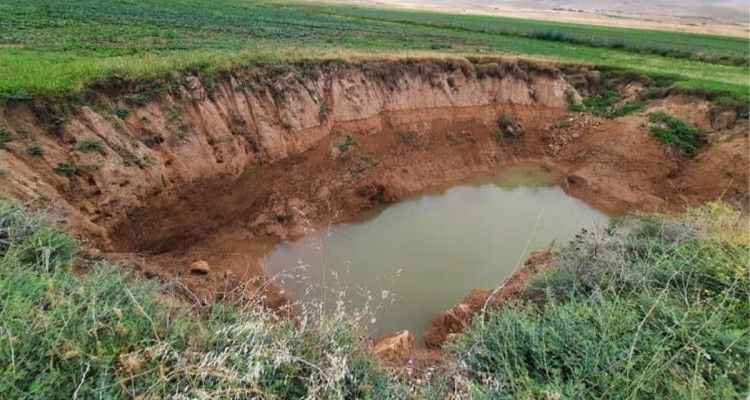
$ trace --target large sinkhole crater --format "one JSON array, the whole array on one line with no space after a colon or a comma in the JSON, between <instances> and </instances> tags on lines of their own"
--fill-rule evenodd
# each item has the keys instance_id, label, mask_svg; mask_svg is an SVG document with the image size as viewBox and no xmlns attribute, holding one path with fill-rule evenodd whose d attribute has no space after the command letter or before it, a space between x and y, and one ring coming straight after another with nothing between
<instances>
[{"instance_id":1,"label":"large sinkhole crater","mask_svg":"<svg viewBox=\"0 0 750 400\"><path fill-rule=\"evenodd\" d=\"M86 104L55 104L22 103L0 106L4 129L36 138L45 151L42 157L29 152L31 141L16 140L3 144L0 173L0 192L49 209L93 252L135 267L146 275L184 284L190 301L203 304L266 293L273 308L289 300L322 299L344 290L344 301L357 308L370 297L375 313L372 335L406 328L420 335L434 315L449 308L474 288L496 289L531 251L570 239L579 229L607 222L604 212L673 211L718 198L748 204L748 123L704 98L669 92L627 115L608 118L571 110L570 104L615 88L624 102L648 93L648 83L637 77L614 75L602 83L603 72L583 67L483 58L463 59L370 60L300 65L300 69L247 68L216 76L188 73L169 83L170 90L142 98L136 86L91 91ZM659 112L687 121L705 134L705 144L691 158L654 137L651 114ZM190 266L200 260L210 267L209 273L194 274ZM560 172L553 175L537 167L506 168L530 162ZM463 182L438 192L430 191L452 182Z\"/></svg>"}]
</instances>

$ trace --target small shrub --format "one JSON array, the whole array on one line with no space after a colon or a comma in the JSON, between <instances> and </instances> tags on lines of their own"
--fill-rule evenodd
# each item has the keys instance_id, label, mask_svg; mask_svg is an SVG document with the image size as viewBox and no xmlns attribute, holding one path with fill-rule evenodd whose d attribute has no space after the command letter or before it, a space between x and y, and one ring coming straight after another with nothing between
<instances>
[{"instance_id":1,"label":"small shrub","mask_svg":"<svg viewBox=\"0 0 750 400\"><path fill-rule=\"evenodd\" d=\"M640 100L632 100L625 102L622 106L614 108L609 115L611 117L619 117L631 114L639 111L645 108L645 103Z\"/></svg>"},{"instance_id":2,"label":"small shrub","mask_svg":"<svg viewBox=\"0 0 750 400\"><path fill-rule=\"evenodd\" d=\"M586 109L582 103L578 103L574 102L575 103L569 103L568 106L568 110L571 112L576 112L576 113L580 112L584 112L587 110Z\"/></svg>"},{"instance_id":3,"label":"small shrub","mask_svg":"<svg viewBox=\"0 0 750 400\"><path fill-rule=\"evenodd\" d=\"M419 136L416 132L410 131L398 131L397 134L398 140L402 143L414 146L417 146L419 143Z\"/></svg>"},{"instance_id":4,"label":"small shrub","mask_svg":"<svg viewBox=\"0 0 750 400\"><path fill-rule=\"evenodd\" d=\"M646 89L639 94L639 97L644 100L652 100L665 97L669 92L663 88L655 87L651 87Z\"/></svg>"},{"instance_id":5,"label":"small shrub","mask_svg":"<svg viewBox=\"0 0 750 400\"><path fill-rule=\"evenodd\" d=\"M7 143L13 140L13 136L10 131L6 130L7 129L0 128L0 148L1 148Z\"/></svg>"},{"instance_id":6,"label":"small shrub","mask_svg":"<svg viewBox=\"0 0 750 400\"><path fill-rule=\"evenodd\" d=\"M190 134L190 130L188 126L186 125L181 125L175 130L174 135L177 140L182 141L186 139L189 135Z\"/></svg>"},{"instance_id":7,"label":"small shrub","mask_svg":"<svg viewBox=\"0 0 750 400\"><path fill-rule=\"evenodd\" d=\"M654 112L649 115L649 119L652 124L650 130L653 135L660 141L673 147L688 156L694 156L700 148L706 142L700 131L695 127L675 117L662 112Z\"/></svg>"},{"instance_id":8,"label":"small shrub","mask_svg":"<svg viewBox=\"0 0 750 400\"><path fill-rule=\"evenodd\" d=\"M623 104L618 106L622 96L615 90L607 90L600 94L585 98L581 103L569 103L569 110L573 112L588 112L594 115L607 118L615 118L625 116L641 110L645 107L645 103L641 100L632 100L628 101Z\"/></svg>"},{"instance_id":9,"label":"small shrub","mask_svg":"<svg viewBox=\"0 0 750 400\"><path fill-rule=\"evenodd\" d=\"M137 94L132 94L125 97L125 100L128 104L136 106L143 106L148 103L151 97L149 93L135 93Z\"/></svg>"},{"instance_id":10,"label":"small shrub","mask_svg":"<svg viewBox=\"0 0 750 400\"><path fill-rule=\"evenodd\" d=\"M127 118L130 113L130 110L126 108L120 107L118 107L113 110L113 112L118 118L123 119Z\"/></svg>"},{"instance_id":11,"label":"small shrub","mask_svg":"<svg viewBox=\"0 0 750 400\"><path fill-rule=\"evenodd\" d=\"M341 153L343 153L347 152L350 148L356 144L355 140L352 136L347 134L341 139L337 145L337 147Z\"/></svg>"},{"instance_id":12,"label":"small shrub","mask_svg":"<svg viewBox=\"0 0 750 400\"><path fill-rule=\"evenodd\" d=\"M619 93L613 90L608 90L601 94L592 96L585 98L579 106L581 111L586 111L598 116L607 116L615 103L619 101L620 97Z\"/></svg>"},{"instance_id":13,"label":"small shrub","mask_svg":"<svg viewBox=\"0 0 750 400\"><path fill-rule=\"evenodd\" d=\"M320 103L319 110L319 116L321 120L325 120L327 117L330 111L329 107L327 102L323 101Z\"/></svg>"},{"instance_id":14,"label":"small shrub","mask_svg":"<svg viewBox=\"0 0 750 400\"><path fill-rule=\"evenodd\" d=\"M512 126L513 124L513 120L511 116L507 114L502 114L498 119L497 121L498 127L502 129L506 129Z\"/></svg>"},{"instance_id":15,"label":"small shrub","mask_svg":"<svg viewBox=\"0 0 750 400\"><path fill-rule=\"evenodd\" d=\"M499 141L504 140L515 138L521 135L520 126L517 125L509 114L502 114L497 121L498 129L495 131L494 136L495 140Z\"/></svg>"},{"instance_id":16,"label":"small shrub","mask_svg":"<svg viewBox=\"0 0 750 400\"><path fill-rule=\"evenodd\" d=\"M68 266L72 261L77 250L77 245L74 239L66 234L48 226L45 226L37 229L26 238L19 247L18 252L19 260L26 265L36 268L39 268L41 272L52 272L60 268Z\"/></svg>"},{"instance_id":17,"label":"small shrub","mask_svg":"<svg viewBox=\"0 0 750 400\"><path fill-rule=\"evenodd\" d=\"M167 111L166 115L168 123L169 122L175 122L179 120L182 116L182 109L177 105L172 105Z\"/></svg>"},{"instance_id":18,"label":"small shrub","mask_svg":"<svg viewBox=\"0 0 750 400\"><path fill-rule=\"evenodd\" d=\"M42 157L44 154L44 150L42 146L38 144L36 144L29 146L26 150L27 154L31 156L38 157Z\"/></svg>"},{"instance_id":19,"label":"small shrub","mask_svg":"<svg viewBox=\"0 0 750 400\"><path fill-rule=\"evenodd\" d=\"M42 224L43 216L40 214L27 214L23 208L19 205L0 199L0 256L4 255L11 246L22 242Z\"/></svg>"},{"instance_id":20,"label":"small shrub","mask_svg":"<svg viewBox=\"0 0 750 400\"><path fill-rule=\"evenodd\" d=\"M201 78L201 82L205 90L209 94L213 92L218 88L218 84L215 76L211 75L206 75Z\"/></svg>"},{"instance_id":21,"label":"small shrub","mask_svg":"<svg viewBox=\"0 0 750 400\"><path fill-rule=\"evenodd\" d=\"M101 154L105 154L104 145L100 140L96 139L83 139L85 140L78 141L73 148L77 151L88 153L89 152L97 152Z\"/></svg>"},{"instance_id":22,"label":"small shrub","mask_svg":"<svg viewBox=\"0 0 750 400\"><path fill-rule=\"evenodd\" d=\"M54 170L56 172L59 174L70 177L76 174L80 171L80 168L74 164L70 163L58 163Z\"/></svg>"}]
</instances>

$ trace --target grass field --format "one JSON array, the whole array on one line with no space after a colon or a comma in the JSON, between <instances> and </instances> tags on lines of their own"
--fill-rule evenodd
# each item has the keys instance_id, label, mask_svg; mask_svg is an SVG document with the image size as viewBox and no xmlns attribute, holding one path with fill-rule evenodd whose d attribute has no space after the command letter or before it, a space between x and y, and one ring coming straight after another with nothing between
<instances>
[{"instance_id":1,"label":"grass field","mask_svg":"<svg viewBox=\"0 0 750 400\"><path fill-rule=\"evenodd\" d=\"M51 2L43 0L5 0L0 6L0 98L26 98L41 95L59 95L82 89L87 83L115 76L136 79L151 78L185 68L226 68L238 64L312 58L360 58L393 55L416 56L441 55L512 55L568 62L622 67L648 74L674 75L680 87L715 92L727 92L746 100L750 86L750 70L747 64L750 42L742 39L691 34L608 28L506 18L388 10L280 1L219 0L209 2L194 0L168 0L118 1L74 0Z\"/></svg>"}]
</instances>

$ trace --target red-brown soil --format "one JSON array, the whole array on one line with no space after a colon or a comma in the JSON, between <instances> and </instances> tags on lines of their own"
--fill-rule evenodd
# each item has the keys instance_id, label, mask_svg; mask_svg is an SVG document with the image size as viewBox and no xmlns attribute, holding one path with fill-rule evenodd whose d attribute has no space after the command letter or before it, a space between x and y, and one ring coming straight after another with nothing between
<instances>
[{"instance_id":1,"label":"red-brown soil","mask_svg":"<svg viewBox=\"0 0 750 400\"><path fill-rule=\"evenodd\" d=\"M0 153L0 192L35 206L47 207L63 218L65 227L82 239L87 247L136 267L148 275L181 280L196 301L209 302L231 295L265 293L273 305L283 304L283 295L264 282L260 258L276 240L296 237L320 225L348 220L375 206L475 176L495 174L501 167L521 162L541 163L561 175L565 191L605 211L677 211L688 205L719 198L746 204L748 193L748 121L716 120L717 111L709 102L694 97L672 96L651 102L648 111L614 120L567 112L567 98L579 96L571 81L580 78L551 66L496 60L408 60L322 64L305 73L242 69L211 80L194 75L175 78L170 90L160 92L142 104L133 105L127 88L97 92L91 105L74 105L62 123L56 123L54 110L42 103L0 106L0 122L13 132L24 132L23 138L7 143ZM694 159L687 159L649 135L647 112L662 108L703 128L710 141ZM507 138L498 137L498 117L508 115L523 134ZM77 152L75 144L87 138L101 141L102 152ZM205 259L212 271L204 276L190 273L190 264ZM54 171L62 162L79 167L70 177ZM34 157L25 150L33 142L45 149L44 157ZM112 110L127 107L128 115L122 119Z\"/></svg>"}]
</instances>

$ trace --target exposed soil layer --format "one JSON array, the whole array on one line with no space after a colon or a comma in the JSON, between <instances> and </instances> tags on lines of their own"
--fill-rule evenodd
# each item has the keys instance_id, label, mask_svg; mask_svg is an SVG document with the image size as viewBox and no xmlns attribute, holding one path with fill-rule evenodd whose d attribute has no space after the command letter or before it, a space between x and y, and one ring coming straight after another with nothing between
<instances>
[{"instance_id":1,"label":"exposed soil layer","mask_svg":"<svg viewBox=\"0 0 750 400\"><path fill-rule=\"evenodd\" d=\"M490 175L507 165L528 161L541 163L564 176L566 192L608 212L673 210L720 197L745 204L748 196L748 123L721 113L707 101L692 97L672 96L651 102L645 112L612 120L568 111L567 106L598 75L583 68L560 71L555 66L496 60L406 60L347 63L302 64L288 70L268 69L238 70L218 77L176 76L165 89L145 96L134 88L99 88L89 105L76 105L65 115L44 103L7 105L0 108L0 122L17 137L0 148L0 190L8 195L50 209L64 217L66 226L90 246L137 266L150 275L180 277L199 302L209 302L228 294L269 293L273 304L281 304L284 296L264 284L259 259L276 240L297 237L318 225L345 221L376 205L393 202L418 192L479 175ZM692 160L678 154L649 135L647 112L662 108L699 126L708 136L709 144ZM199 259L210 265L210 273L190 274L190 264ZM43 156L28 150L33 144L43 148Z\"/></svg>"}]
</instances>

